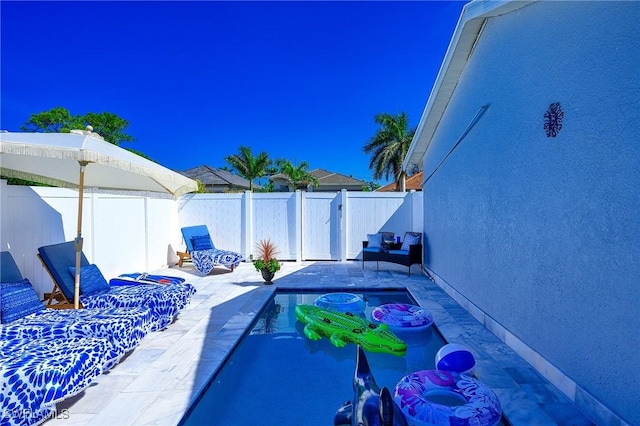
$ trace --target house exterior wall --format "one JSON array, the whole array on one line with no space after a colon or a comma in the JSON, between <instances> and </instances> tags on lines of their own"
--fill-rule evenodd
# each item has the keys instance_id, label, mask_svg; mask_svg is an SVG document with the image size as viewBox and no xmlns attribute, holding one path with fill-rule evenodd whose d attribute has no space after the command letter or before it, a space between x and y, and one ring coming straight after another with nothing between
<instances>
[{"instance_id":1,"label":"house exterior wall","mask_svg":"<svg viewBox=\"0 0 640 426\"><path fill-rule=\"evenodd\" d=\"M551 376L557 367L565 381L559 386L592 416L605 425L607 417L590 404L595 399L618 416L633 424L640 424L640 238L640 21L640 2L539 2L488 20L469 59L424 158L425 177L430 175L458 140L481 106L490 105L483 116L424 186L425 266L440 284L469 302L477 317L485 316L511 339L537 353L529 360L546 359L542 373ZM565 114L557 137L547 137L543 128L545 112L557 101Z\"/></svg>"}]
</instances>

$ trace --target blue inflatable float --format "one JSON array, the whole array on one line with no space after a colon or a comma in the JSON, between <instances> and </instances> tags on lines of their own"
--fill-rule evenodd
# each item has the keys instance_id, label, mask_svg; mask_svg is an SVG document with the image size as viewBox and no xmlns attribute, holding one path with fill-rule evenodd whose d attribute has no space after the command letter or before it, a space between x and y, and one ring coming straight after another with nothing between
<instances>
[{"instance_id":1,"label":"blue inflatable float","mask_svg":"<svg viewBox=\"0 0 640 426\"><path fill-rule=\"evenodd\" d=\"M365 308L365 301L359 296L351 293L341 292L335 292L322 295L317 298L314 303L316 306L323 309L341 312L348 312L357 315L362 313Z\"/></svg>"}]
</instances>

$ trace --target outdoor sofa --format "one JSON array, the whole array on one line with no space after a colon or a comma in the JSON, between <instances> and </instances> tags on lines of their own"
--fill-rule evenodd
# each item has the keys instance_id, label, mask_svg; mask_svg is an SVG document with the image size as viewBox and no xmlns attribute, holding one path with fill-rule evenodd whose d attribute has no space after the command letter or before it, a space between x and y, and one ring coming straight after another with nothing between
<instances>
[{"instance_id":1,"label":"outdoor sofa","mask_svg":"<svg viewBox=\"0 0 640 426\"><path fill-rule=\"evenodd\" d=\"M379 270L379 261L395 263L409 267L408 273L410 277L411 267L414 264L422 265L422 234L415 232L406 232L402 241L394 240L394 233L390 232L379 232L379 233L367 235L367 240L362 242L363 246L362 255L362 269L366 261L376 261L376 270Z\"/></svg>"}]
</instances>

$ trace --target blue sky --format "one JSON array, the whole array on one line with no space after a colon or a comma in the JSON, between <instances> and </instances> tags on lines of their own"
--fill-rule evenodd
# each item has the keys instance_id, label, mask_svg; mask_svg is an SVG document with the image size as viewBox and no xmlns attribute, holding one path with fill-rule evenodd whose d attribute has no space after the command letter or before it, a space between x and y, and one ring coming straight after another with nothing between
<instances>
[{"instance_id":1,"label":"blue sky","mask_svg":"<svg viewBox=\"0 0 640 426\"><path fill-rule=\"evenodd\" d=\"M204 164L216 167L225 166L224 157L238 152L239 145L250 146L255 154L266 150L272 158L287 158L296 163L307 160L311 169L322 168L367 181L373 180L362 147L376 133L375 114L383 112L396 114L406 110L412 126L417 125L465 2L412 1L408 2L149 2L59 2L1 1L1 129L16 131L32 115L61 105L74 114L111 112L129 121L128 133L137 141L123 145L140 151L169 168L182 170Z\"/></svg>"}]
</instances>

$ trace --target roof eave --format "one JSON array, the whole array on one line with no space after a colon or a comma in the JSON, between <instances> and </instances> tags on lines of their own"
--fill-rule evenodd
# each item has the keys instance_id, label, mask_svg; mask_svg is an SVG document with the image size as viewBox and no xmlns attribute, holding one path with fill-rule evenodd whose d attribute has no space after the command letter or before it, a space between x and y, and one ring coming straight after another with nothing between
<instances>
[{"instance_id":1,"label":"roof eave","mask_svg":"<svg viewBox=\"0 0 640 426\"><path fill-rule=\"evenodd\" d=\"M427 150L454 91L456 86L476 43L479 38L486 20L491 17L508 13L532 3L537 0L516 1L506 0L474 0L464 6L448 48L428 99L413 139L402 165L403 170L410 170L413 164L420 164Z\"/></svg>"}]
</instances>

